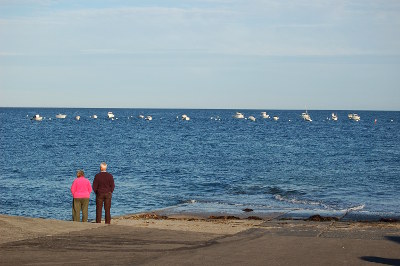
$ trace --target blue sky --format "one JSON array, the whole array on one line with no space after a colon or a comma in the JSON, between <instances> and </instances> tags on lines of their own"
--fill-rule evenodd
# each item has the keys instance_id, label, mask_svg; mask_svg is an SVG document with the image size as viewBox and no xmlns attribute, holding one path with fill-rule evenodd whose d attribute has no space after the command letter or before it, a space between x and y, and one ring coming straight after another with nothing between
<instances>
[{"instance_id":1,"label":"blue sky","mask_svg":"<svg viewBox=\"0 0 400 266\"><path fill-rule=\"evenodd\" d=\"M100 1L50 0L0 0L0 106L57 107L184 108L281 109L307 109L386 110L400 110L400 0L300 0L296 1L274 0L224 0L140 1L104 0Z\"/></svg>"}]
</instances>

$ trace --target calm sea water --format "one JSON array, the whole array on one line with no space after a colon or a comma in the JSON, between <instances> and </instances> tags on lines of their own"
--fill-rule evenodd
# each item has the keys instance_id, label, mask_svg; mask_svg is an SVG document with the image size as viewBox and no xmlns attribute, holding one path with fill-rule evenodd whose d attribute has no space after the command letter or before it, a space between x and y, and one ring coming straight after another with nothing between
<instances>
[{"instance_id":1,"label":"calm sea water","mask_svg":"<svg viewBox=\"0 0 400 266\"><path fill-rule=\"evenodd\" d=\"M231 212L240 209L244 206L260 210L279 210L348 211L386 216L399 216L400 210L400 112L357 111L362 120L356 123L347 118L349 111L338 111L339 122L327 120L332 111L310 111L313 122L309 123L302 121L299 111L266 110L271 115L278 115L281 120L261 119L260 112L264 110L242 110L246 117L254 114L256 121L234 119L235 110L87 109L76 109L0 108L0 213L6 214L71 220L71 200L70 189L77 169L83 169L91 182L98 171L100 162L106 161L115 179L116 187L113 197L112 215L119 215L175 206L190 209L217 210ZM96 214L93 193L89 209L91 220ZM46 118L40 122L31 121L30 117L37 113ZM152 122L137 118L140 114L153 116ZM108 111L112 111L118 119L112 121L106 118ZM67 113L67 119L55 119L57 113ZM186 121L176 119L186 113L192 120ZM80 122L73 119L77 115L81 116ZM89 118L96 113L99 119Z\"/></svg>"}]
</instances>

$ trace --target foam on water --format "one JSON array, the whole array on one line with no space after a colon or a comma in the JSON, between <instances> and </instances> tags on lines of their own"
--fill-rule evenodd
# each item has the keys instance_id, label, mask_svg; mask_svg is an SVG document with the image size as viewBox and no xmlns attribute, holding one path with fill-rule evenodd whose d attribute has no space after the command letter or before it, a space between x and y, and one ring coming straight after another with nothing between
<instances>
[{"instance_id":1,"label":"foam on water","mask_svg":"<svg viewBox=\"0 0 400 266\"><path fill-rule=\"evenodd\" d=\"M348 208L343 210L344 211L347 213L357 211L363 210L365 208L365 204L361 204L363 205L360 205Z\"/></svg>"},{"instance_id":2,"label":"foam on water","mask_svg":"<svg viewBox=\"0 0 400 266\"><path fill-rule=\"evenodd\" d=\"M304 205L304 207L309 206L319 206L324 209L329 209L329 207L327 205L320 202L313 201L307 200L301 200L294 198L287 198L277 194L276 196L275 194L275 199L279 201L282 201L298 205Z\"/></svg>"}]
</instances>

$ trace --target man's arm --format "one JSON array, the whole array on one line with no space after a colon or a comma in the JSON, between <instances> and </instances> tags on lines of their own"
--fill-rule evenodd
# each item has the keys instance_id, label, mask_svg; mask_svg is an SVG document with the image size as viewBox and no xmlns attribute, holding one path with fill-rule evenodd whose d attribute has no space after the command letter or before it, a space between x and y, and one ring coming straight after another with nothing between
<instances>
[{"instance_id":1,"label":"man's arm","mask_svg":"<svg viewBox=\"0 0 400 266\"><path fill-rule=\"evenodd\" d=\"M96 175L93 182L93 186L92 187L94 192L97 194L98 184L97 178Z\"/></svg>"},{"instance_id":2,"label":"man's arm","mask_svg":"<svg viewBox=\"0 0 400 266\"><path fill-rule=\"evenodd\" d=\"M115 187L114 179L112 175L111 176L111 182L112 180L111 185L111 192L113 192Z\"/></svg>"}]
</instances>

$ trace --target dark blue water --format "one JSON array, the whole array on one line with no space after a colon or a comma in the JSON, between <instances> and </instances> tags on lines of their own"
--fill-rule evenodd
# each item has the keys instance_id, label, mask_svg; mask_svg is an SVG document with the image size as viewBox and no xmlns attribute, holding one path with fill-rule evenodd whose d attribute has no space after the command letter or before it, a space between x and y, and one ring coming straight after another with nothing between
<instances>
[{"instance_id":1,"label":"dark blue water","mask_svg":"<svg viewBox=\"0 0 400 266\"><path fill-rule=\"evenodd\" d=\"M140 212L188 203L192 203L204 208L212 208L229 211L232 206L249 206L260 209L291 210L343 211L350 210L364 213L376 213L386 216L400 215L400 112L358 111L362 121L356 122L350 121L346 116L351 111L338 111L339 122L327 120L332 111L310 111L313 122L303 122L300 116L302 111L265 110L271 115L279 115L280 121L261 119L259 110L242 110L246 117L253 115L258 119L254 122L232 118L237 110L160 110L130 109L24 109L0 108L0 191L1 213L6 214L71 220L71 202L70 187L75 177L76 169L83 169L91 182L99 169L100 162L105 161L109 166L108 170L115 176L116 188L113 197L112 215L119 215ZM30 117L37 113L46 118L40 122L30 121ZM95 206L92 195L89 218L93 220ZM137 118L139 114L152 115L152 122ZM108 111L113 111L118 119L112 121L106 118ZM55 119L55 115L61 112L68 115L66 119ZM192 120L186 121L176 119L186 113ZM80 122L73 119L77 115L81 116ZM96 113L99 119L89 118ZM221 120L210 119L217 117Z\"/></svg>"}]
</instances>

